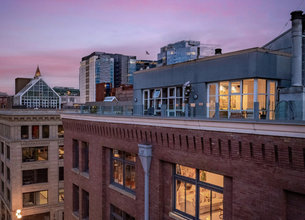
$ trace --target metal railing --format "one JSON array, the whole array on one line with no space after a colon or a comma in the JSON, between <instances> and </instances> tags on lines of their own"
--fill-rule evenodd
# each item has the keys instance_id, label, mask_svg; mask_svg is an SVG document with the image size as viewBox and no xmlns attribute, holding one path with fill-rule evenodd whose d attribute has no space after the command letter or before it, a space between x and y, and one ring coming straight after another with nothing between
<instances>
[{"instance_id":1,"label":"metal railing","mask_svg":"<svg viewBox=\"0 0 305 220\"><path fill-rule=\"evenodd\" d=\"M170 109L164 104L155 108L146 108L142 105L121 105L118 103L111 105L102 106L86 105L80 106L80 113L83 114L110 115L134 116L157 117L186 118L214 120L236 120L265 121L291 121L305 123L303 103L294 102L281 101L276 106L274 111L267 111L263 109L259 109L259 104L254 102L254 109L247 110L231 111L220 110L217 102L212 115L207 113L207 109L205 105L197 105L193 104L189 105L178 106L174 109Z\"/></svg>"}]
</instances>

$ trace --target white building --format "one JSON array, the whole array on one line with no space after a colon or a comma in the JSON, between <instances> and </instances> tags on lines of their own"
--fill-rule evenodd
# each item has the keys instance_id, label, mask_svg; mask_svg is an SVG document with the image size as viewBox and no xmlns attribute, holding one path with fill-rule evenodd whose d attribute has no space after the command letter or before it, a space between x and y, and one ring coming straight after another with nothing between
<instances>
[{"instance_id":1,"label":"white building","mask_svg":"<svg viewBox=\"0 0 305 220\"><path fill-rule=\"evenodd\" d=\"M45 81L41 78L41 74L38 66L34 77L23 89L21 89L14 97L13 105L16 106L24 106L27 108L45 108L60 109L61 107L61 99L59 95L50 87L47 85Z\"/></svg>"}]
</instances>

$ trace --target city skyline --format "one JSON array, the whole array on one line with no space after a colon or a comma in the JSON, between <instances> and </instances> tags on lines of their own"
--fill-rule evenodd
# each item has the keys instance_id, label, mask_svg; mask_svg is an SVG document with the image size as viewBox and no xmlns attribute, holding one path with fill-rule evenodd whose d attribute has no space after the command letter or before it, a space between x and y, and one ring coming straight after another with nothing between
<instances>
[{"instance_id":1,"label":"city skyline","mask_svg":"<svg viewBox=\"0 0 305 220\"><path fill-rule=\"evenodd\" d=\"M44 78L49 81L51 86L70 86L78 88L79 63L82 57L94 51L102 51L112 53L119 53L137 56L137 59L149 59L156 60L161 47L180 40L197 40L204 44L217 44L222 48L224 53L231 51L259 46L262 46L280 34L289 29L289 13L295 9L304 10L304 1L298 0L290 1L286 0L254 1L204 1L195 0L189 1L168 0L164 1L94 1L87 2L79 0L73 1L54 1L44 2L31 0L26 2L10 1L1 1L0 14L0 26L2 30L0 34L0 91L13 95L14 91L14 79L18 77L33 77L38 64ZM150 51L148 56L145 52Z\"/></svg>"}]
</instances>

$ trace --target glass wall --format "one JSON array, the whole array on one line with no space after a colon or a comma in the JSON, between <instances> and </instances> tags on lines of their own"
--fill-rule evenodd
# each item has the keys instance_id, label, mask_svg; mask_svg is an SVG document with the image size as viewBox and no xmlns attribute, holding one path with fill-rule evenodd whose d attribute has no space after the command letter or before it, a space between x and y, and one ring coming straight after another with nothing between
<instances>
[{"instance_id":1,"label":"glass wall","mask_svg":"<svg viewBox=\"0 0 305 220\"><path fill-rule=\"evenodd\" d=\"M143 96L144 114L147 115L156 115L160 116L161 114L161 106L166 104L166 108L167 116L179 116L183 114L184 113L183 96L183 88L182 86L178 86L176 87L168 87L164 88L148 89L143 91Z\"/></svg>"},{"instance_id":2,"label":"glass wall","mask_svg":"<svg viewBox=\"0 0 305 220\"><path fill-rule=\"evenodd\" d=\"M175 197L174 210L180 214L188 218L193 219L207 219L212 220L223 219L223 176L203 170L200 170L177 164L175 167L174 181Z\"/></svg>"},{"instance_id":3,"label":"glass wall","mask_svg":"<svg viewBox=\"0 0 305 220\"><path fill-rule=\"evenodd\" d=\"M26 92L21 96L21 104L26 106L29 108L60 108L60 98L44 81L40 79L39 81Z\"/></svg>"},{"instance_id":4,"label":"glass wall","mask_svg":"<svg viewBox=\"0 0 305 220\"><path fill-rule=\"evenodd\" d=\"M257 102L259 103L259 119L267 119L274 120L274 115L276 100L276 81L269 80L263 79L243 79L245 80L228 81L224 81L213 83L208 84L208 88L207 117L211 118L215 117L216 107L216 103L219 103L219 118L247 118L254 119L254 103Z\"/></svg>"}]
</instances>

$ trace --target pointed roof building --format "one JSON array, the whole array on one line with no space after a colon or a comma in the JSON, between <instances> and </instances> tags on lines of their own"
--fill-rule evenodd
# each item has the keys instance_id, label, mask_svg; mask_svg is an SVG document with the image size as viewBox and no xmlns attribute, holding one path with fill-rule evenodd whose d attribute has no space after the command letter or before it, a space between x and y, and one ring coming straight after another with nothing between
<instances>
[{"instance_id":1,"label":"pointed roof building","mask_svg":"<svg viewBox=\"0 0 305 220\"><path fill-rule=\"evenodd\" d=\"M32 79L21 89L18 92L14 97L14 105L17 106L25 106L28 108L51 108L60 109L61 107L61 99L59 95L50 87L47 84L42 78L40 73L39 66L37 66L36 72L33 79Z\"/></svg>"},{"instance_id":2,"label":"pointed roof building","mask_svg":"<svg viewBox=\"0 0 305 220\"><path fill-rule=\"evenodd\" d=\"M39 66L38 64L34 78L35 79L41 77L40 68L39 70Z\"/></svg>"}]
</instances>

